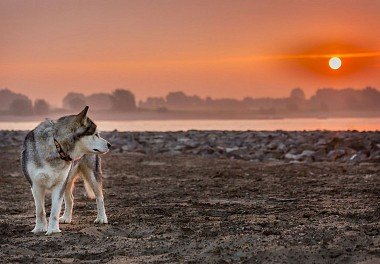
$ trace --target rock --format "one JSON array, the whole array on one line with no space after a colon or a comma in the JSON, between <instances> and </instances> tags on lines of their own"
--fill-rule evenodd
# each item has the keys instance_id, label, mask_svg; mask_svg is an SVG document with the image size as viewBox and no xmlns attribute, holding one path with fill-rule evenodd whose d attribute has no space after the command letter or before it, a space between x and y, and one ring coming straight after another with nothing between
<instances>
[{"instance_id":1,"label":"rock","mask_svg":"<svg viewBox=\"0 0 380 264\"><path fill-rule=\"evenodd\" d=\"M334 137L331 141L326 144L326 148L329 153L330 151L338 148L342 146L343 142L343 139L342 138Z\"/></svg>"},{"instance_id":2,"label":"rock","mask_svg":"<svg viewBox=\"0 0 380 264\"><path fill-rule=\"evenodd\" d=\"M345 144L347 147L357 151L362 151L368 149L369 146L366 145L366 142L361 141L356 139L349 139L345 141Z\"/></svg>"},{"instance_id":3,"label":"rock","mask_svg":"<svg viewBox=\"0 0 380 264\"><path fill-rule=\"evenodd\" d=\"M326 150L323 148L321 148L316 151L315 152L313 155L314 161L320 161L318 162L325 161L326 159Z\"/></svg>"},{"instance_id":4,"label":"rock","mask_svg":"<svg viewBox=\"0 0 380 264\"><path fill-rule=\"evenodd\" d=\"M304 150L300 155L303 157L309 157L315 154L315 151L311 150Z\"/></svg>"},{"instance_id":5,"label":"rock","mask_svg":"<svg viewBox=\"0 0 380 264\"><path fill-rule=\"evenodd\" d=\"M308 158L311 158L315 151L305 150L300 154L293 154L289 153L285 154L285 159L301 161L302 160L304 160Z\"/></svg>"},{"instance_id":6,"label":"rock","mask_svg":"<svg viewBox=\"0 0 380 264\"><path fill-rule=\"evenodd\" d=\"M181 143L185 143L191 140L190 138L184 137L182 138L178 138L177 141Z\"/></svg>"},{"instance_id":7,"label":"rock","mask_svg":"<svg viewBox=\"0 0 380 264\"><path fill-rule=\"evenodd\" d=\"M178 155L182 154L182 152L177 150L171 150L167 153L170 155Z\"/></svg>"},{"instance_id":8,"label":"rock","mask_svg":"<svg viewBox=\"0 0 380 264\"><path fill-rule=\"evenodd\" d=\"M210 155L214 154L215 150L212 148L208 146L204 146L199 148L195 151L197 151L196 154L205 155Z\"/></svg>"},{"instance_id":9,"label":"rock","mask_svg":"<svg viewBox=\"0 0 380 264\"><path fill-rule=\"evenodd\" d=\"M277 150L284 151L286 150L286 145L283 143L279 143L277 147Z\"/></svg>"},{"instance_id":10,"label":"rock","mask_svg":"<svg viewBox=\"0 0 380 264\"><path fill-rule=\"evenodd\" d=\"M275 150L274 149L278 148L278 142L274 141L273 141L267 145L267 148L271 150Z\"/></svg>"},{"instance_id":11,"label":"rock","mask_svg":"<svg viewBox=\"0 0 380 264\"><path fill-rule=\"evenodd\" d=\"M369 162L380 162L380 132L361 132L349 131L343 132L313 131L309 132L305 131L294 132L276 131L196 131L181 132L119 132L115 131L102 133L102 136L112 144L111 152L117 150L121 152L140 153L155 155L163 154L168 155L192 155L222 157L247 160L254 162L322 162L327 161L352 163ZM26 131L0 131L0 147L13 147L20 148L26 135Z\"/></svg>"},{"instance_id":12,"label":"rock","mask_svg":"<svg viewBox=\"0 0 380 264\"><path fill-rule=\"evenodd\" d=\"M124 145L121 147L122 151L131 151L135 149L135 146L132 144L127 144L129 145Z\"/></svg>"},{"instance_id":13,"label":"rock","mask_svg":"<svg viewBox=\"0 0 380 264\"><path fill-rule=\"evenodd\" d=\"M350 162L361 162L367 159L367 155L363 152L358 152L352 155L351 156L349 159Z\"/></svg>"},{"instance_id":14,"label":"rock","mask_svg":"<svg viewBox=\"0 0 380 264\"><path fill-rule=\"evenodd\" d=\"M372 153L371 154L369 158L369 161L373 162L380 163L380 149L378 150L376 150Z\"/></svg>"},{"instance_id":15,"label":"rock","mask_svg":"<svg viewBox=\"0 0 380 264\"><path fill-rule=\"evenodd\" d=\"M225 149L226 153L231 153L235 151L239 150L239 147L230 147L232 148L227 148Z\"/></svg>"},{"instance_id":16,"label":"rock","mask_svg":"<svg viewBox=\"0 0 380 264\"><path fill-rule=\"evenodd\" d=\"M200 142L198 141L193 140L189 140L185 142L185 145L188 147L194 148L199 146L200 144Z\"/></svg>"},{"instance_id":17,"label":"rock","mask_svg":"<svg viewBox=\"0 0 380 264\"><path fill-rule=\"evenodd\" d=\"M290 153L286 153L285 155L285 159L293 160L297 160L299 156L299 155L292 154Z\"/></svg>"},{"instance_id":18,"label":"rock","mask_svg":"<svg viewBox=\"0 0 380 264\"><path fill-rule=\"evenodd\" d=\"M328 144L328 140L325 138L320 138L316 144L314 145L319 146L323 146Z\"/></svg>"},{"instance_id":19,"label":"rock","mask_svg":"<svg viewBox=\"0 0 380 264\"><path fill-rule=\"evenodd\" d=\"M230 158L237 159L242 159L247 160L251 159L251 158L248 153L246 147L238 148L239 147L236 147L232 148L227 148L226 151L226 156ZM228 153L227 151L228 149Z\"/></svg>"},{"instance_id":20,"label":"rock","mask_svg":"<svg viewBox=\"0 0 380 264\"><path fill-rule=\"evenodd\" d=\"M185 149L187 147L183 145L178 145L174 147L174 150L179 151L181 151Z\"/></svg>"},{"instance_id":21,"label":"rock","mask_svg":"<svg viewBox=\"0 0 380 264\"><path fill-rule=\"evenodd\" d=\"M327 156L328 160L332 161L336 161L340 158L344 156L346 153L347 152L343 149L339 149L335 150L331 150L328 154Z\"/></svg>"}]
</instances>

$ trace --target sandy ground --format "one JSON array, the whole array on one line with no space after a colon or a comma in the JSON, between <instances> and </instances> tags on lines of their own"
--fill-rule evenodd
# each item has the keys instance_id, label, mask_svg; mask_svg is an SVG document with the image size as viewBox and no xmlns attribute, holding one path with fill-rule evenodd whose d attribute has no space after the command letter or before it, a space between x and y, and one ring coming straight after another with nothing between
<instances>
[{"instance_id":1,"label":"sandy ground","mask_svg":"<svg viewBox=\"0 0 380 264\"><path fill-rule=\"evenodd\" d=\"M107 154L103 159L106 206L110 225L95 225L96 209L95 201L85 198L83 185L79 182L75 190L74 220L72 224L61 225L62 234L51 236L36 236L30 233L34 225L34 205L29 187L20 170L19 163L19 149L5 147L0 154L0 263L20 262L28 263L235 263L380 263L380 164L345 165L332 163L298 164L254 164L244 161L234 161L222 159L178 156L174 157L137 155L118 153ZM50 212L50 196L47 202L47 212Z\"/></svg>"}]
</instances>

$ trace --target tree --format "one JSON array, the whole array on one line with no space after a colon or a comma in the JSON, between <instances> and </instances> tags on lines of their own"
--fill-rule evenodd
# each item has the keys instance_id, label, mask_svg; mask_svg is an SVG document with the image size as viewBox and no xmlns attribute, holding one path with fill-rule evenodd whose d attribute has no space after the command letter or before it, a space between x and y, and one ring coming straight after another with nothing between
<instances>
[{"instance_id":1,"label":"tree","mask_svg":"<svg viewBox=\"0 0 380 264\"><path fill-rule=\"evenodd\" d=\"M78 111L82 109L86 106L86 101L84 99L77 97L72 98L69 102L68 101L69 109L73 110Z\"/></svg>"},{"instance_id":2,"label":"tree","mask_svg":"<svg viewBox=\"0 0 380 264\"><path fill-rule=\"evenodd\" d=\"M139 106L143 108L153 109L157 109L163 107L165 107L166 103L165 99L161 97L148 97L144 103L144 101L140 101Z\"/></svg>"},{"instance_id":3,"label":"tree","mask_svg":"<svg viewBox=\"0 0 380 264\"><path fill-rule=\"evenodd\" d=\"M128 90L122 89L116 89L112 94L112 98L113 110L123 112L132 111L136 110L136 106L135 97L133 93Z\"/></svg>"},{"instance_id":4,"label":"tree","mask_svg":"<svg viewBox=\"0 0 380 264\"><path fill-rule=\"evenodd\" d=\"M170 92L166 97L166 99L167 105L177 107L182 107L180 108L187 107L193 108L195 107L204 106L204 100L202 99L198 96L194 95L195 96L189 96L184 93L180 91L176 92Z\"/></svg>"},{"instance_id":5,"label":"tree","mask_svg":"<svg viewBox=\"0 0 380 264\"><path fill-rule=\"evenodd\" d=\"M86 104L86 97L81 93L69 92L63 99L63 106L65 109L76 110L81 110L77 108L72 108L73 105L76 106L78 105L79 100L74 101L74 105L71 101L74 99L80 99L84 102L83 105L81 105L81 108L83 108L82 106L85 106Z\"/></svg>"},{"instance_id":6,"label":"tree","mask_svg":"<svg viewBox=\"0 0 380 264\"><path fill-rule=\"evenodd\" d=\"M110 94L104 93L94 93L96 94L92 94L86 97L86 100L85 100L88 106L93 110L110 110L112 107L112 98Z\"/></svg>"},{"instance_id":7,"label":"tree","mask_svg":"<svg viewBox=\"0 0 380 264\"><path fill-rule=\"evenodd\" d=\"M10 113L17 115L31 115L33 114L33 110L32 101L28 99L16 99L11 102L9 110L10 110Z\"/></svg>"},{"instance_id":8,"label":"tree","mask_svg":"<svg viewBox=\"0 0 380 264\"><path fill-rule=\"evenodd\" d=\"M166 97L166 101L168 105L175 106L182 106L187 103L187 100L188 98L186 94L180 91L176 92L170 92Z\"/></svg>"},{"instance_id":9,"label":"tree","mask_svg":"<svg viewBox=\"0 0 380 264\"><path fill-rule=\"evenodd\" d=\"M37 99L34 104L34 113L38 115L44 115L49 113L50 109L50 107L46 100L41 99Z\"/></svg>"},{"instance_id":10,"label":"tree","mask_svg":"<svg viewBox=\"0 0 380 264\"><path fill-rule=\"evenodd\" d=\"M286 104L286 109L289 111L294 112L299 110L299 107L297 103L293 102L291 102L291 101Z\"/></svg>"},{"instance_id":11,"label":"tree","mask_svg":"<svg viewBox=\"0 0 380 264\"><path fill-rule=\"evenodd\" d=\"M30 99L26 96L22 94L15 93L11 91L8 89L0 89L0 111L6 111L10 109L10 106L13 101L17 99L21 99L28 100Z\"/></svg>"},{"instance_id":12,"label":"tree","mask_svg":"<svg viewBox=\"0 0 380 264\"><path fill-rule=\"evenodd\" d=\"M286 109L289 111L294 112L299 111L300 107L302 106L306 99L305 100L305 95L303 90L299 88L296 88L291 91L290 96L289 98L285 99L286 105Z\"/></svg>"},{"instance_id":13,"label":"tree","mask_svg":"<svg viewBox=\"0 0 380 264\"><path fill-rule=\"evenodd\" d=\"M305 100L305 95L303 90L299 88L296 88L292 90L290 95L290 99L292 99L292 101L297 102L301 102Z\"/></svg>"},{"instance_id":14,"label":"tree","mask_svg":"<svg viewBox=\"0 0 380 264\"><path fill-rule=\"evenodd\" d=\"M361 97L363 98L364 104L368 109L379 109L380 95L380 91L377 90L377 89L370 87L365 87L367 88L363 89L361 93L362 95Z\"/></svg>"}]
</instances>

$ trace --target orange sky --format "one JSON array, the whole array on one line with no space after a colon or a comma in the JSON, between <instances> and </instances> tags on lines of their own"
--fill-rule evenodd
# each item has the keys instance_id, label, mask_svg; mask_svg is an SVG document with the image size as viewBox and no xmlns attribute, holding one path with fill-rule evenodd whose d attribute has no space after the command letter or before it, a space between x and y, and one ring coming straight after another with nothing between
<instances>
[{"instance_id":1,"label":"orange sky","mask_svg":"<svg viewBox=\"0 0 380 264\"><path fill-rule=\"evenodd\" d=\"M186 0L86 1L48 1L1 0L0 8L0 87L27 94L32 98L48 98L51 103L58 104L68 91L75 91L87 94L95 92L109 92L116 88L130 89L140 99L150 96L162 96L171 91L181 90L189 94L197 94L202 96L242 98L246 96L257 97L270 96L275 97L286 96L293 87L302 87L309 96L320 87L352 87L361 88L368 85L380 88L380 19L379 15L380 1L320 0L274 0L268 1L240 0ZM343 65L341 69L334 71L328 68L328 58L334 55L342 56Z\"/></svg>"}]
</instances>

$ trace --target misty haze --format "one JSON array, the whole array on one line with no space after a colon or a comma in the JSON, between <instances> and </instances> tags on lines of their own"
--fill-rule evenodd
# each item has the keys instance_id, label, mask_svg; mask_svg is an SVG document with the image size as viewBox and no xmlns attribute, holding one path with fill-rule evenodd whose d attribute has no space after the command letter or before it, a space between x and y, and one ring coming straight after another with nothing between
<instances>
[{"instance_id":1,"label":"misty haze","mask_svg":"<svg viewBox=\"0 0 380 264\"><path fill-rule=\"evenodd\" d=\"M291 91L288 97L280 98L257 98L247 97L242 100L227 98L222 99L202 98L196 95L188 95L181 91L168 93L165 97L147 97L147 99L136 102L135 96L131 91L123 89L116 89L111 93L98 93L86 95L75 92L69 92L63 99L60 107L50 105L47 100L43 98L33 101L23 94L15 93L8 89L0 89L0 118L4 120L9 119L13 116L21 116L28 120L32 116L48 116L78 111L87 105L91 107L92 112L102 120L117 119L123 120L134 119L205 119L209 118L224 119L240 119L302 117L369 117L380 116L380 91L370 86L363 89L354 89L350 88L337 90L332 88L319 89L310 98L306 98L305 94L301 88L296 88Z\"/></svg>"}]
</instances>

